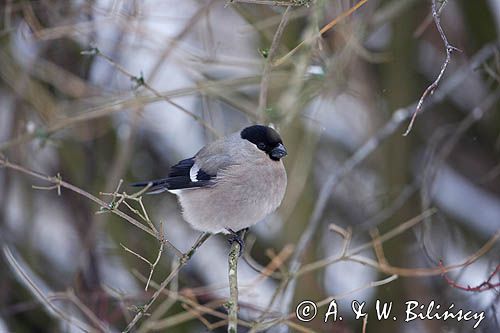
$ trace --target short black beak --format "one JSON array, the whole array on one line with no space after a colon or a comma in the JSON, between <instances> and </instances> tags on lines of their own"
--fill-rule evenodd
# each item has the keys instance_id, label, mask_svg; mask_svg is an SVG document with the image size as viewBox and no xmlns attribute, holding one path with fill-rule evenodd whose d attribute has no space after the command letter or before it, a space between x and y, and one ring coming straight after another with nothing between
<instances>
[{"instance_id":1,"label":"short black beak","mask_svg":"<svg viewBox=\"0 0 500 333\"><path fill-rule=\"evenodd\" d=\"M271 158L275 160L278 160L287 155L287 151L283 144L279 144L279 145L272 149L270 153Z\"/></svg>"}]
</instances>

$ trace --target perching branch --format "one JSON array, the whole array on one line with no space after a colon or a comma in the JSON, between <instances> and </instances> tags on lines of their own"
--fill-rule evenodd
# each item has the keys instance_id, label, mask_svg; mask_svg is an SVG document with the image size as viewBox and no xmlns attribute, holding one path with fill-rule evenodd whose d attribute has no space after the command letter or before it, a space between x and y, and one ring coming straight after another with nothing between
<instances>
[{"instance_id":1,"label":"perching branch","mask_svg":"<svg viewBox=\"0 0 500 333\"><path fill-rule=\"evenodd\" d=\"M417 115L421 110L424 102L426 98L434 93L438 86L451 59L451 55L453 51L462 51L449 43L447 38L441 26L440 21L440 14L442 9L447 2L443 3L443 4L439 10L437 9L436 0L432 0L432 14L435 24L443 42L445 47L446 52L446 56L445 60L437 77L433 83L427 87L418 102L415 110L412 116L409 124L403 136L407 136L411 131Z\"/></svg>"},{"instance_id":2,"label":"perching branch","mask_svg":"<svg viewBox=\"0 0 500 333\"><path fill-rule=\"evenodd\" d=\"M229 299L227 303L228 311L228 333L236 333L238 324L238 279L237 277L238 261L240 250L240 244L235 241L232 244L228 257L228 268L229 290L230 294Z\"/></svg>"},{"instance_id":3,"label":"perching branch","mask_svg":"<svg viewBox=\"0 0 500 333\"><path fill-rule=\"evenodd\" d=\"M238 241L232 241L231 248L228 257L228 270L229 290L230 294L229 299L227 303L228 313L228 333L237 333L238 321L238 280L237 276L238 264L238 260L242 250L241 245ZM237 233L237 237L243 240L246 233L246 228Z\"/></svg>"}]
</instances>

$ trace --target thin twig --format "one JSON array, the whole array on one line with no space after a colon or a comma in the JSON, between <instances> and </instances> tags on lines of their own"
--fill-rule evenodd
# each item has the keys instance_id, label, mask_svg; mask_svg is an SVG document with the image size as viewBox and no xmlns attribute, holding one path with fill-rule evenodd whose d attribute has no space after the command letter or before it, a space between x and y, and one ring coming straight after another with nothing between
<instances>
[{"instance_id":1,"label":"thin twig","mask_svg":"<svg viewBox=\"0 0 500 333\"><path fill-rule=\"evenodd\" d=\"M415 121L417 114L421 111L423 103L428 96L432 95L437 88L451 59L451 55L453 51L460 51L459 49L453 46L449 43L447 38L441 26L440 19L440 13L443 8L445 4L444 2L438 12L436 0L432 0L432 15L437 29L440 35L445 47L446 52L446 56L445 60L442 65L439 74L433 83L427 87L418 102L415 110L412 116L409 124L403 136L407 136L411 131Z\"/></svg>"},{"instance_id":2,"label":"thin twig","mask_svg":"<svg viewBox=\"0 0 500 333\"><path fill-rule=\"evenodd\" d=\"M48 182L67 189L87 198L96 203L102 208L120 217L159 240L160 240L157 232L147 227L132 217L124 213L116 208L111 206L107 203L82 189L65 181L60 177L51 177L25 168L19 165L10 162L0 157L0 166L15 170L20 172ZM170 241L164 239L164 243L177 255L182 255L182 252L177 249Z\"/></svg>"},{"instance_id":3,"label":"thin twig","mask_svg":"<svg viewBox=\"0 0 500 333\"><path fill-rule=\"evenodd\" d=\"M142 86L155 95L156 97L161 98L170 104L183 112L192 118L199 123L217 137L220 137L218 131L200 117L185 108L177 103L171 100L171 99L154 88L147 82L142 75L138 76L134 75L131 73L121 65L116 62L110 57L103 53L96 47L93 47L89 50L83 51L82 54L87 55L94 55L99 56L105 60L114 67L120 72L131 79L138 87Z\"/></svg>"},{"instance_id":4,"label":"thin twig","mask_svg":"<svg viewBox=\"0 0 500 333\"><path fill-rule=\"evenodd\" d=\"M343 19L349 16L366 3L369 0L360 0L353 6L336 17L327 24L321 28L319 32L310 37L305 39L289 52L280 58L273 62L273 66L277 67L284 63L292 56L304 45L309 43L322 36L326 32L331 29Z\"/></svg>"},{"instance_id":5,"label":"thin twig","mask_svg":"<svg viewBox=\"0 0 500 333\"><path fill-rule=\"evenodd\" d=\"M150 299L145 305L140 307L140 309L131 322L127 326L124 330L123 333L129 332L137 323L148 311L153 304L170 282L188 262L197 250L211 235L210 233L203 233L194 244L188 252L184 254L179 262L175 268L171 272L163 281Z\"/></svg>"},{"instance_id":6,"label":"thin twig","mask_svg":"<svg viewBox=\"0 0 500 333\"><path fill-rule=\"evenodd\" d=\"M281 20L275 33L270 47L268 52L266 61L264 66L260 88L259 102L258 113L262 120L267 104L268 90L269 86L270 76L272 68L272 62L277 52L278 48L280 42L285 28L288 22L289 16L292 7L288 6L284 12L282 16Z\"/></svg>"}]
</instances>

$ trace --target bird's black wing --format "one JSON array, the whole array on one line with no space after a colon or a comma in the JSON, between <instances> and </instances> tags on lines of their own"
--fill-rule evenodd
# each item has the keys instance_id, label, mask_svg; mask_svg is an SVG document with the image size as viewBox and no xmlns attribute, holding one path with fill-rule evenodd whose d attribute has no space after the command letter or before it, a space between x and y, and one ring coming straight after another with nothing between
<instances>
[{"instance_id":1,"label":"bird's black wing","mask_svg":"<svg viewBox=\"0 0 500 333\"><path fill-rule=\"evenodd\" d=\"M147 186L149 183L153 183L147 194L154 194L163 192L169 190L175 190L197 188L209 186L214 184L214 179L217 175L211 175L196 165L195 157L187 159L181 161L172 167L167 178L135 183L130 186L141 187Z\"/></svg>"}]
</instances>

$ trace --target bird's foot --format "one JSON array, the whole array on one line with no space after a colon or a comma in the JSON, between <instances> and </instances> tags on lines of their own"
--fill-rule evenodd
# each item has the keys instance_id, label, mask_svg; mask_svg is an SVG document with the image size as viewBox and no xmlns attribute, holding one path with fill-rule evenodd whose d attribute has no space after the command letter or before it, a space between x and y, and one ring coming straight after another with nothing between
<instances>
[{"instance_id":1,"label":"bird's foot","mask_svg":"<svg viewBox=\"0 0 500 333\"><path fill-rule=\"evenodd\" d=\"M231 246L234 242L238 243L240 247L239 252L239 258L242 255L244 247L244 236L248 228L246 228L242 229L237 232L229 228L225 229L230 233L227 240Z\"/></svg>"}]
</instances>

